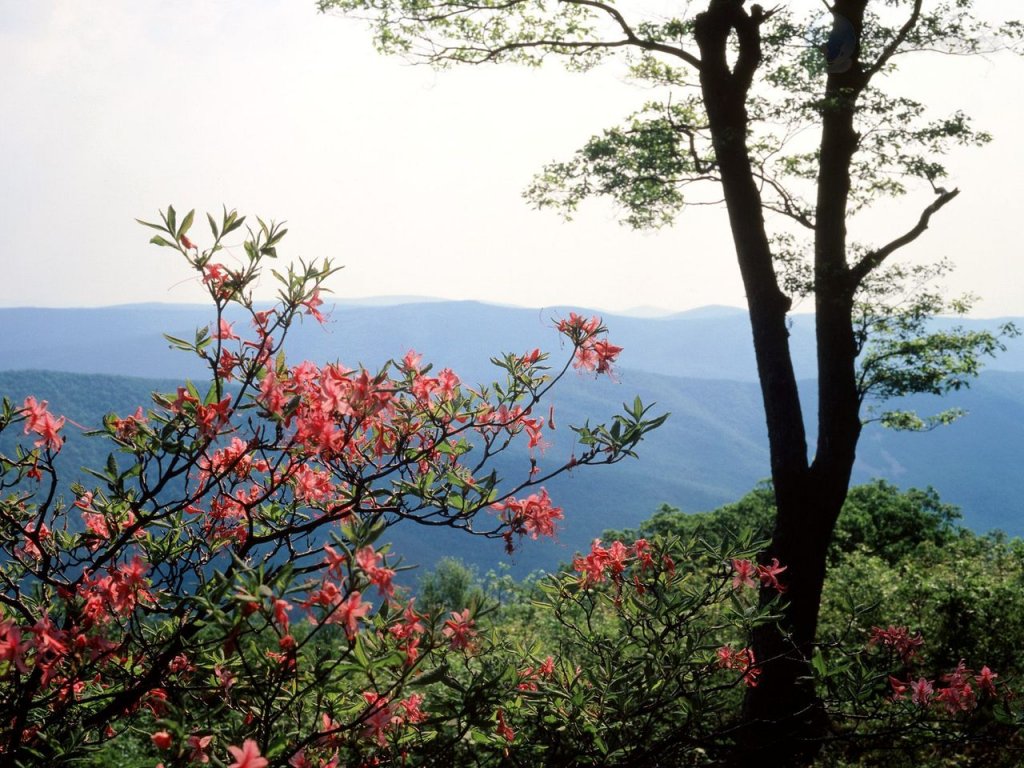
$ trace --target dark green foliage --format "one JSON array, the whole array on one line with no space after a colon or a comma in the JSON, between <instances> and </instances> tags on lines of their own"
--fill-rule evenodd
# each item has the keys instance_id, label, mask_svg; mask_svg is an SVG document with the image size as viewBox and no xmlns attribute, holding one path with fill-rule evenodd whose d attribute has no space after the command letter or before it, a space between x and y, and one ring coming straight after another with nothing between
<instances>
[{"instance_id":1,"label":"dark green foliage","mask_svg":"<svg viewBox=\"0 0 1024 768\"><path fill-rule=\"evenodd\" d=\"M851 488L830 554L830 569L822 604L820 650L814 666L819 689L832 718L833 736L816 764L828 768L978 765L1008 767L1018 765L1023 752L1018 704L988 697L975 712L950 714L940 705L922 709L908 699L893 702L889 674L902 680L926 678L938 687L961 660L975 674L985 665L996 673L1000 694L1018 687L1024 670L1018 654L1024 643L1024 542L998 535L976 535L958 526L959 512L931 489L903 491L884 481ZM698 585L729 585L729 543L767 535L775 508L770 485L762 484L737 502L708 513L685 515L666 504L637 529L606 533L605 541L645 539L678 541L676 572L689 584L678 599L695 599L706 607L694 614L679 607L647 614L641 596L630 594L627 583L587 593L573 584L572 568L557 583L535 578L521 584L499 575L466 590L464 581L473 571L450 563L461 593L484 594L502 604L480 625L525 649L531 665L550 654L564 673L574 668L583 685L538 680L539 695L525 692L518 706L507 710L518 734L509 755L523 765L716 764L731 727L723 712L736 705L742 687L721 687L711 696L686 688L694 673L704 673L692 654L710 653L718 643L743 640L714 634L739 617L724 604L720 613L698 595ZM905 626L924 641L914 658L904 663L870 642L873 627ZM682 622L658 624L665 617L681 615Z\"/></svg>"},{"instance_id":2,"label":"dark green foliage","mask_svg":"<svg viewBox=\"0 0 1024 768\"><path fill-rule=\"evenodd\" d=\"M902 490L881 479L871 483L851 488L835 529L829 553L830 564L836 565L848 554L864 549L889 564L895 564L927 542L940 547L968 533L955 523L962 515L955 505L943 504L934 488ZM666 504L636 529L606 531L603 538L629 541L654 535L699 536L717 543L745 536L757 541L770 538L775 512L774 494L770 483L765 482L736 502L705 513L686 514Z\"/></svg>"}]
</instances>

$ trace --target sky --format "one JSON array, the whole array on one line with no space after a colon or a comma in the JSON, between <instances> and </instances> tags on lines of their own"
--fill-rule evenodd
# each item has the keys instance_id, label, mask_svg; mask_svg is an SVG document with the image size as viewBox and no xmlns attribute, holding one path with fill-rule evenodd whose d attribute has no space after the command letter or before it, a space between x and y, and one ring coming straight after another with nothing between
<instances>
[{"instance_id":1,"label":"sky","mask_svg":"<svg viewBox=\"0 0 1024 768\"><path fill-rule=\"evenodd\" d=\"M203 291L180 257L147 243L149 235L134 219L155 219L159 208L220 212L221 206L289 223L281 258L330 259L345 267L328 285L342 299L392 295L469 299L533 307L577 305L618 312L645 306L674 312L710 304L743 305L744 299L722 209L691 207L668 229L643 234L620 225L610 204L590 202L570 224L549 211L533 211L520 194L544 163L567 158L593 134L614 125L653 96L612 65L581 75L557 68L475 67L440 72L376 54L365 26L356 20L316 13L313 0L0 0L0 264L0 306L98 306L143 302L202 302ZM950 155L951 180L962 192L904 258L947 256L959 265L950 287L982 296L976 316L1024 315L1024 260L1021 248L1024 153L1020 148L1022 59L1003 54L977 59L925 57L907 69L898 85L943 112L962 109L996 137L990 145ZM912 227L930 195L900 200L857 224L881 243ZM1014 6L1004 0L978 0L987 15ZM201 246L209 233L198 223L192 233Z\"/></svg>"}]
</instances>

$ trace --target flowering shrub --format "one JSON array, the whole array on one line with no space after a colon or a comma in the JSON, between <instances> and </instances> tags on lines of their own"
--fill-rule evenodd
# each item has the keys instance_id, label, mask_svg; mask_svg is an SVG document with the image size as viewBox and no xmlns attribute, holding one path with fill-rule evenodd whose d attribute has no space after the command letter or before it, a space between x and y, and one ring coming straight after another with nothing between
<instances>
[{"instance_id":1,"label":"flowering shrub","mask_svg":"<svg viewBox=\"0 0 1024 768\"><path fill-rule=\"evenodd\" d=\"M255 305L250 292L287 231L270 222L248 230L240 260L223 260L225 238L245 224L234 211L208 218L212 244L203 250L192 237L193 212L180 219L168 207L151 242L181 253L208 289L215 311L212 323L188 339L167 337L172 345L200 356L211 372L207 384L186 383L127 416L112 414L86 436L110 445L106 466L88 468L94 486L75 485L67 501L53 462L67 437L67 423L34 398L2 404L0 430L21 427L33 445L0 458L0 760L16 766L74 759L117 737L144 734L156 762L171 765L223 764L238 767L374 764L408 752L413 743L459 744L470 734L490 739L505 715L497 705L503 674L496 662L474 660L490 646L479 639L470 609L446 617L425 615L394 586L398 558L377 541L389 525L405 520L504 538L511 550L522 537L551 536L561 515L542 483L580 465L613 463L632 454L645 433L660 423L638 402L610 427L581 427L576 454L543 467L536 462L506 485L487 466L493 457L521 439L539 446L545 426L534 409L570 367L607 373L620 349L605 341L600 320L572 317L560 326L573 348L565 364L553 369L540 351L496 359L505 381L472 388L447 368L435 373L414 352L377 370L286 360L282 347L289 327L303 315L322 322L323 282L336 270L327 262L271 271L279 286L277 303L265 309ZM229 321L229 306L245 320Z\"/></svg>"},{"instance_id":2,"label":"flowering shrub","mask_svg":"<svg viewBox=\"0 0 1024 768\"><path fill-rule=\"evenodd\" d=\"M772 619L779 600L760 607L757 590L739 577L757 548L749 543L712 545L698 538L659 537L649 540L593 542L588 553L575 556L571 568L540 583L531 597L534 614L514 619L530 628L517 638L518 695L503 702L503 721L512 765L686 765L724 758L730 746L730 732L745 687L757 685L758 663L746 643L753 626ZM515 638L513 627L499 621L496 633Z\"/></svg>"}]
</instances>

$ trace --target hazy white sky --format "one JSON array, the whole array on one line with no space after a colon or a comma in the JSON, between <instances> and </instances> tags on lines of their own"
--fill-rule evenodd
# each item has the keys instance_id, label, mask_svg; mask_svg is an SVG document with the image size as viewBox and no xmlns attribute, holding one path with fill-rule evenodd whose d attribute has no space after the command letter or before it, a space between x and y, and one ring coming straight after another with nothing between
<instances>
[{"instance_id":1,"label":"hazy white sky","mask_svg":"<svg viewBox=\"0 0 1024 768\"><path fill-rule=\"evenodd\" d=\"M413 294L540 306L572 303L615 311L646 304L674 311L712 303L744 303L722 211L691 208L671 229L648 235L617 225L611 207L592 203L571 224L529 208L519 195L543 162L566 158L593 133L616 123L652 95L624 81L615 67L579 76L557 69L467 68L438 73L376 55L360 22L316 14L312 0L0 0L0 261L0 306L91 306L146 301L201 302L202 291L170 251L147 245L148 234L132 218L155 218L160 207L219 211L222 204L290 224L282 256L331 257L347 267L330 285L340 297ZM962 108L997 137L985 148L959 152L949 161L963 194L941 214L910 256L949 255L959 264L955 287L983 295L978 315L1024 314L1024 262L1021 247L1024 204L1021 89L1024 62L1003 54L980 60L928 58L910 71L902 84L945 111ZM881 242L913 225L927 198L903 201L870 220ZM1013 9L1009 0L981 0L978 6L993 11Z\"/></svg>"}]
</instances>

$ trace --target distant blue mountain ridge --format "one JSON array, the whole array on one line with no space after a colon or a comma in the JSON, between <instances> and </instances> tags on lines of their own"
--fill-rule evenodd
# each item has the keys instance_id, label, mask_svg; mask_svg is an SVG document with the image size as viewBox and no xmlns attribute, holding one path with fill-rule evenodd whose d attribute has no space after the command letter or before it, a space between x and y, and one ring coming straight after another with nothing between
<instances>
[{"instance_id":1,"label":"distant blue mountain ridge","mask_svg":"<svg viewBox=\"0 0 1024 768\"><path fill-rule=\"evenodd\" d=\"M287 347L290 360L341 361L350 366L360 362L372 368L413 348L440 367L449 366L466 378L487 378L490 374L489 358L504 351L522 351L536 347L556 352L560 341L553 322L571 311L597 315L589 309L574 307L531 309L463 301L437 301L382 305L379 298L368 304L336 303L324 328L309 319L292 329ZM203 375L199 362L168 348L162 333L190 338L196 327L210 323L213 310L203 305L141 304L101 308L69 309L0 308L0 370L38 369L153 377L173 377ZM756 382L756 370L748 321L744 310L722 307L708 307L661 317L643 318L604 314L612 342L624 347L620 367L675 376ZM798 379L815 377L813 315L795 315L792 320L791 343ZM1015 339L1005 353L986 363L989 370L1024 371L1024 339ZM967 328L996 328L1004 319L959 321ZM954 324L941 318L936 326Z\"/></svg>"},{"instance_id":2,"label":"distant blue mountain ridge","mask_svg":"<svg viewBox=\"0 0 1024 768\"><path fill-rule=\"evenodd\" d=\"M746 316L741 310L715 308L653 318L604 315L613 342L624 347L616 380L571 374L553 393L559 427L540 459L542 468L562 461L571 451L570 423L606 420L636 395L673 416L639 447L640 459L608 467L582 468L554 480L547 488L566 512L566 524L557 542L526 542L512 563L516 575L566 561L605 529L635 526L664 502L688 511L706 510L737 499L769 474L767 441ZM0 309L0 392L19 399L29 393L50 400L53 409L87 425L99 421L97 393L107 409L122 411L148 401L147 392L167 389L184 376L202 377L205 371L186 354L168 349L161 333L190 337L212 314L203 306L133 305L95 309ZM971 414L954 424L925 435L894 433L869 424L861 441L854 481L884 478L903 488L934 486L946 501L960 505L970 528L1024 534L1024 371L1024 345L1013 339L1007 353L993 360L972 388L941 400L919 397L912 404L929 413L955 404ZM526 309L467 302L423 302L385 306L372 302L365 305L337 304L325 329L308 320L294 329L288 344L289 359L376 366L413 348L438 367L450 366L469 382L492 379L489 358L504 350L522 352L537 347L565 356L552 320L580 308ZM396 548L409 562L429 565L443 554L456 554L484 569L506 560L498 542L484 542L454 533L399 526L390 534ZM815 412L812 317L796 316L791 327L794 356L809 416ZM498 471L509 480L521 477L529 463L525 453L504 458ZM80 436L68 442L68 466L87 460ZM995 327L1001 320L968 320L968 327Z\"/></svg>"}]
</instances>

